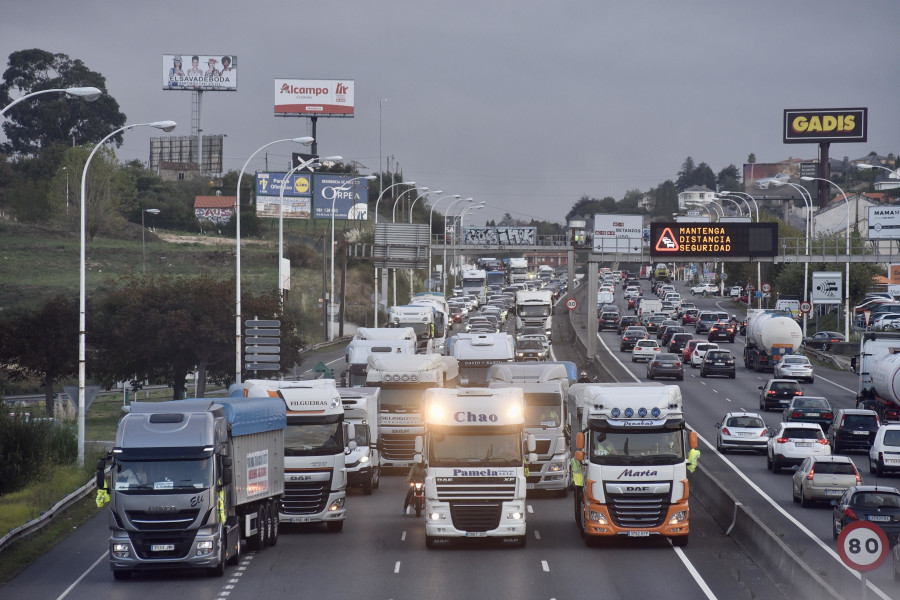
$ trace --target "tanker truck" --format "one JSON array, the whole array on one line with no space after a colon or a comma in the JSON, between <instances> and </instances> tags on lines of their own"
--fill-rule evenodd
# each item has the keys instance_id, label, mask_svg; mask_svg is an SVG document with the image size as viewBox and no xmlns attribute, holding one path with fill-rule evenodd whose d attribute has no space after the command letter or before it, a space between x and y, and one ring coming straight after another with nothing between
<instances>
[{"instance_id":1,"label":"tanker truck","mask_svg":"<svg viewBox=\"0 0 900 600\"><path fill-rule=\"evenodd\" d=\"M900 333L892 332L864 332L861 338L859 356L851 358L851 369L858 374L858 383L857 406L876 411L882 423L900 421Z\"/></svg>"},{"instance_id":2,"label":"tanker truck","mask_svg":"<svg viewBox=\"0 0 900 600\"><path fill-rule=\"evenodd\" d=\"M802 339L802 332L800 327L794 319L782 312L750 309L748 316L748 322L746 331L747 339L743 354L744 366L755 371L773 371L775 363L785 356L795 353L800 346Z\"/></svg>"}]
</instances>

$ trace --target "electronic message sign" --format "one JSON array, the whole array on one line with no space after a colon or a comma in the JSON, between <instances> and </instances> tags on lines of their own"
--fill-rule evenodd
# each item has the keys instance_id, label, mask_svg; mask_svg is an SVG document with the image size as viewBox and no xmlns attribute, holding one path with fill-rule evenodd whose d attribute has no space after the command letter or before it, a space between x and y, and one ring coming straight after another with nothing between
<instances>
[{"instance_id":1,"label":"electronic message sign","mask_svg":"<svg viewBox=\"0 0 900 600\"><path fill-rule=\"evenodd\" d=\"M653 222L651 226L650 253L655 258L671 261L683 258L706 257L728 258L773 257L777 255L777 223L737 223L733 222L705 223L665 223Z\"/></svg>"}]
</instances>

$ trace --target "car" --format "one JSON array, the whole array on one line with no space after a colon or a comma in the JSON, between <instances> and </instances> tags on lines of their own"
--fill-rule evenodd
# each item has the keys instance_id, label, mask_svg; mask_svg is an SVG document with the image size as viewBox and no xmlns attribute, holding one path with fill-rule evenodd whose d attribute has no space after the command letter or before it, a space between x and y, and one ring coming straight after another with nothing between
<instances>
[{"instance_id":1,"label":"car","mask_svg":"<svg viewBox=\"0 0 900 600\"><path fill-rule=\"evenodd\" d=\"M840 498L832 510L832 528L833 538L837 539L844 527L856 521L865 521L879 526L888 537L893 547L900 535L900 492L896 488L882 485L857 485L850 487Z\"/></svg>"},{"instance_id":2,"label":"car","mask_svg":"<svg viewBox=\"0 0 900 600\"><path fill-rule=\"evenodd\" d=\"M449 308L450 312L450 316L453 323L461 323L463 315L461 307L455 306L450 306Z\"/></svg>"},{"instance_id":3,"label":"car","mask_svg":"<svg viewBox=\"0 0 900 600\"><path fill-rule=\"evenodd\" d=\"M809 360L806 356L798 355L788 355L783 357L780 361L776 362L773 368L773 376L776 378L788 378L801 379L809 383L814 383L814 378L813 367Z\"/></svg>"},{"instance_id":4,"label":"car","mask_svg":"<svg viewBox=\"0 0 900 600\"><path fill-rule=\"evenodd\" d=\"M680 359L677 355L670 353L665 353L659 352L653 359L648 362L647 371L647 379L652 380L661 377L671 377L681 381L684 377L683 365Z\"/></svg>"},{"instance_id":5,"label":"car","mask_svg":"<svg viewBox=\"0 0 900 600\"><path fill-rule=\"evenodd\" d=\"M764 385L759 387L760 392L759 403L759 408L764 411L767 411L780 408L784 409L789 406L794 397L803 395L804 392L796 380L788 379L770 379Z\"/></svg>"},{"instance_id":6,"label":"car","mask_svg":"<svg viewBox=\"0 0 900 600\"><path fill-rule=\"evenodd\" d=\"M610 329L617 330L619 322L620 316L618 312L605 311L600 314L598 321L598 331L602 331L606 329Z\"/></svg>"},{"instance_id":7,"label":"car","mask_svg":"<svg viewBox=\"0 0 900 600\"><path fill-rule=\"evenodd\" d=\"M649 317L646 320L645 326L647 327L648 333L658 334L660 326L666 319L665 315L659 314L654 314Z\"/></svg>"},{"instance_id":8,"label":"car","mask_svg":"<svg viewBox=\"0 0 900 600\"><path fill-rule=\"evenodd\" d=\"M691 308L683 311L681 315L681 319L682 325L694 324L699 314L699 310L695 308Z\"/></svg>"},{"instance_id":9,"label":"car","mask_svg":"<svg viewBox=\"0 0 900 600\"><path fill-rule=\"evenodd\" d=\"M739 411L727 413L720 423L716 423L717 432L716 443L717 450L724 454L729 450L750 450L761 453L765 453L767 449L768 435L768 430L762 418L756 413Z\"/></svg>"},{"instance_id":10,"label":"car","mask_svg":"<svg viewBox=\"0 0 900 600\"><path fill-rule=\"evenodd\" d=\"M662 340L665 334L667 329L672 326L679 326L677 321L670 319L664 319L659 325L656 334L657 339Z\"/></svg>"},{"instance_id":11,"label":"car","mask_svg":"<svg viewBox=\"0 0 900 600\"><path fill-rule=\"evenodd\" d=\"M787 173L779 173L771 177L766 177L758 179L754 182L754 186L758 189L763 190L767 190L771 186L778 187L790 181L790 175Z\"/></svg>"},{"instance_id":12,"label":"car","mask_svg":"<svg viewBox=\"0 0 900 600\"><path fill-rule=\"evenodd\" d=\"M734 299L738 298L739 297L743 294L742 288L739 286L732 286L729 290L729 296Z\"/></svg>"},{"instance_id":13,"label":"car","mask_svg":"<svg viewBox=\"0 0 900 600\"><path fill-rule=\"evenodd\" d=\"M887 472L893 472L900 471L900 423L882 424L878 430L869 452L869 471L880 476Z\"/></svg>"},{"instance_id":14,"label":"car","mask_svg":"<svg viewBox=\"0 0 900 600\"><path fill-rule=\"evenodd\" d=\"M699 343L704 342L704 340L696 338L694 338L688 341L682 353L682 362L686 363L686 364L690 363L690 357L692 353L695 346Z\"/></svg>"},{"instance_id":15,"label":"car","mask_svg":"<svg viewBox=\"0 0 900 600\"><path fill-rule=\"evenodd\" d=\"M621 336L628 328L636 326L640 326L640 320L635 316L627 315L629 316L622 316L619 322L618 330L618 334Z\"/></svg>"},{"instance_id":16,"label":"car","mask_svg":"<svg viewBox=\"0 0 900 600\"><path fill-rule=\"evenodd\" d=\"M702 341L695 345L690 357L690 366L698 369L707 351L717 349L719 348L718 344L705 342Z\"/></svg>"},{"instance_id":17,"label":"car","mask_svg":"<svg viewBox=\"0 0 900 600\"><path fill-rule=\"evenodd\" d=\"M802 462L792 477L792 495L794 502L799 502L803 508L808 507L814 502L819 501L830 502L840 497L851 487L861 485L863 482L854 463L849 457L841 456L809 456Z\"/></svg>"},{"instance_id":18,"label":"car","mask_svg":"<svg viewBox=\"0 0 900 600\"><path fill-rule=\"evenodd\" d=\"M664 347L668 347L674 335L681 333L684 333L684 327L677 325L670 325L666 327L664 332L661 338L661 345ZM674 352L674 349L669 351Z\"/></svg>"},{"instance_id":19,"label":"car","mask_svg":"<svg viewBox=\"0 0 900 600\"><path fill-rule=\"evenodd\" d=\"M825 433L828 430L834 417L834 411L827 399L823 397L802 395L795 397L783 412L782 417L783 422L800 422L813 423L819 425Z\"/></svg>"},{"instance_id":20,"label":"car","mask_svg":"<svg viewBox=\"0 0 900 600\"><path fill-rule=\"evenodd\" d=\"M636 310L637 305L639 298L640 297L633 296L628 298L627 299L627 309L630 310Z\"/></svg>"},{"instance_id":21,"label":"car","mask_svg":"<svg viewBox=\"0 0 900 600\"><path fill-rule=\"evenodd\" d=\"M638 326L634 327L629 327L624 333L620 341L620 352L631 351L639 340L647 339L649 337L646 328Z\"/></svg>"},{"instance_id":22,"label":"car","mask_svg":"<svg viewBox=\"0 0 900 600\"><path fill-rule=\"evenodd\" d=\"M842 333L831 331L820 331L804 339L803 345L813 348L817 348L825 351L829 350L834 343L844 342L845 338Z\"/></svg>"},{"instance_id":23,"label":"car","mask_svg":"<svg viewBox=\"0 0 900 600\"><path fill-rule=\"evenodd\" d=\"M688 342L693 339L692 334L686 333L675 333L672 337L668 345L668 351L681 356Z\"/></svg>"},{"instance_id":24,"label":"car","mask_svg":"<svg viewBox=\"0 0 900 600\"><path fill-rule=\"evenodd\" d=\"M745 304L749 304L749 294L744 294L735 298L734 299L736 302Z\"/></svg>"},{"instance_id":25,"label":"car","mask_svg":"<svg viewBox=\"0 0 900 600\"><path fill-rule=\"evenodd\" d=\"M840 408L835 411L833 420L827 432L828 439L831 444L833 453L838 453L844 450L862 450L868 453L875 439L880 423L876 411L861 409Z\"/></svg>"},{"instance_id":26,"label":"car","mask_svg":"<svg viewBox=\"0 0 900 600\"><path fill-rule=\"evenodd\" d=\"M708 311L701 311L699 314L695 323L695 331L697 334L706 333L712 325L719 321L718 315L714 312Z\"/></svg>"},{"instance_id":27,"label":"car","mask_svg":"<svg viewBox=\"0 0 900 600\"><path fill-rule=\"evenodd\" d=\"M516 362L535 361L544 361L548 359L550 346L545 337L541 336L529 336L520 338L516 342Z\"/></svg>"},{"instance_id":28,"label":"car","mask_svg":"<svg viewBox=\"0 0 900 600\"><path fill-rule=\"evenodd\" d=\"M737 331L733 324L720 321L711 325L707 334L707 338L710 342L722 340L726 341L730 343L734 343L735 338Z\"/></svg>"},{"instance_id":29,"label":"car","mask_svg":"<svg viewBox=\"0 0 900 600\"><path fill-rule=\"evenodd\" d=\"M700 364L700 376L704 378L711 375L725 375L733 379L736 377L736 373L734 356L727 350L722 350L714 349L706 352Z\"/></svg>"},{"instance_id":30,"label":"car","mask_svg":"<svg viewBox=\"0 0 900 600\"><path fill-rule=\"evenodd\" d=\"M714 294L719 292L719 288L716 284L710 283L701 283L690 288L691 295L701 294L705 296L709 294Z\"/></svg>"},{"instance_id":31,"label":"car","mask_svg":"<svg viewBox=\"0 0 900 600\"><path fill-rule=\"evenodd\" d=\"M781 422L776 427L771 429L767 443L767 468L777 474L783 467L801 464L806 457L813 456L831 456L831 450L827 440L820 426L814 423L796 422Z\"/></svg>"},{"instance_id":32,"label":"car","mask_svg":"<svg viewBox=\"0 0 900 600\"><path fill-rule=\"evenodd\" d=\"M517 329L516 334L517 338L519 337L540 335L541 336L547 336L543 326L539 325L526 325Z\"/></svg>"},{"instance_id":33,"label":"car","mask_svg":"<svg viewBox=\"0 0 900 600\"><path fill-rule=\"evenodd\" d=\"M632 350L632 362L645 361L650 362L660 351L660 347L657 341L652 339L644 339L636 342Z\"/></svg>"}]
</instances>

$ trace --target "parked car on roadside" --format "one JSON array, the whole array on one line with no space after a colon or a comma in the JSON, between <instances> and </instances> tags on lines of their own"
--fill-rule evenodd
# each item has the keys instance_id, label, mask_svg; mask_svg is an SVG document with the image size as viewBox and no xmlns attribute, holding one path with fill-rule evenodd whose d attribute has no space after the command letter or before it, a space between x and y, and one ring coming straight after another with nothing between
<instances>
[{"instance_id":1,"label":"parked car on roadside","mask_svg":"<svg viewBox=\"0 0 900 600\"><path fill-rule=\"evenodd\" d=\"M802 507L809 507L813 502L820 501L829 502L842 496L849 488L863 483L854 463L849 457L841 456L812 456L806 458L800 465L792 477L792 497L795 502L799 502Z\"/></svg>"},{"instance_id":2,"label":"parked car on roadside","mask_svg":"<svg viewBox=\"0 0 900 600\"><path fill-rule=\"evenodd\" d=\"M820 331L808 337L803 341L803 345L816 349L820 349L824 351L830 350L832 344L845 341L845 337L842 333L831 331Z\"/></svg>"},{"instance_id":3,"label":"parked car on roadside","mask_svg":"<svg viewBox=\"0 0 900 600\"><path fill-rule=\"evenodd\" d=\"M695 295L700 294L706 296L709 294L715 294L719 292L719 288L716 284L710 283L702 283L690 288L691 295Z\"/></svg>"}]
</instances>

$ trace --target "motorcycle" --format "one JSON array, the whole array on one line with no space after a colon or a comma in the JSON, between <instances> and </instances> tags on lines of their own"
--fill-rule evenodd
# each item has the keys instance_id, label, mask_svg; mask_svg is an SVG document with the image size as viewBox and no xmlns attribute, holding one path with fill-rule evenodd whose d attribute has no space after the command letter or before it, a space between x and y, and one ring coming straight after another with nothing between
<instances>
[{"instance_id":1,"label":"motorcycle","mask_svg":"<svg viewBox=\"0 0 900 600\"><path fill-rule=\"evenodd\" d=\"M412 505L415 510L416 516L420 517L425 508L424 487L424 482L414 482L409 485L414 488L412 501Z\"/></svg>"}]
</instances>

